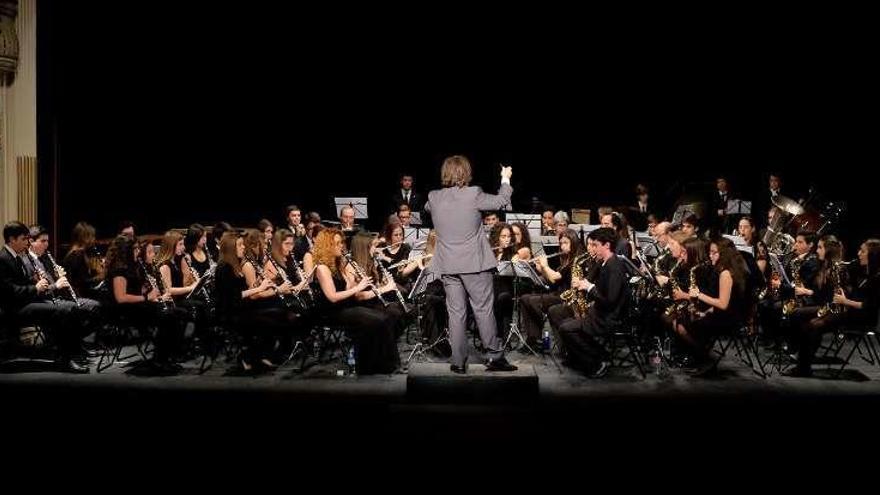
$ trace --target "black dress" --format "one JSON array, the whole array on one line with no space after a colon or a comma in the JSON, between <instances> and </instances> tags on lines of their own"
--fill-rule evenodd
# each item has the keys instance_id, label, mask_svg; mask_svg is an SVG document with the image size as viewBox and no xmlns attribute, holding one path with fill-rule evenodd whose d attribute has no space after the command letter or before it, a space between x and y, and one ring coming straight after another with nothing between
<instances>
[{"instance_id":1,"label":"black dress","mask_svg":"<svg viewBox=\"0 0 880 495\"><path fill-rule=\"evenodd\" d=\"M530 346L537 345L543 329L544 315L548 313L550 308L563 303L560 294L571 287L571 263L560 268L561 279L552 285L548 293L534 293L526 294L520 297L520 302L522 325Z\"/></svg>"},{"instance_id":2,"label":"black dress","mask_svg":"<svg viewBox=\"0 0 880 495\"><path fill-rule=\"evenodd\" d=\"M129 269L125 270L111 270L107 275L107 281L111 292L109 309L112 315L122 319L126 322L142 328L153 326L157 328L154 359L159 362L170 362L181 349L187 315L187 311L174 305L148 301L133 303L118 303L112 295L112 288L114 279L120 277L126 279L126 295L144 296L149 293L151 288L146 282L146 277L138 270Z\"/></svg>"},{"instance_id":3,"label":"black dress","mask_svg":"<svg viewBox=\"0 0 880 495\"><path fill-rule=\"evenodd\" d=\"M364 375L379 373L387 374L393 372L399 365L399 354L397 348L394 324L392 316L381 310L357 304L354 296L333 304L327 298L319 287L315 294L320 311L331 324L342 326L347 334L354 340L357 373ZM333 274L334 290L341 292L346 290L347 284L341 274Z\"/></svg>"},{"instance_id":4,"label":"black dress","mask_svg":"<svg viewBox=\"0 0 880 495\"><path fill-rule=\"evenodd\" d=\"M298 315L277 303L275 299L251 300L242 298L242 293L248 289L244 276L237 274L232 266L222 262L217 267L215 276L217 313L218 322L228 327L242 336L245 342L245 346L242 352L242 358L250 364L264 358L271 360L276 341L280 341L279 354L284 354L294 335L307 329Z\"/></svg>"},{"instance_id":5,"label":"black dress","mask_svg":"<svg viewBox=\"0 0 880 495\"><path fill-rule=\"evenodd\" d=\"M383 265L387 268L388 266L402 262L409 259L412 248L406 244L402 244L396 253L392 254L386 250L384 252L391 261L387 262L383 261ZM392 275L398 285L409 282L408 280L402 276L402 273L396 268L392 271Z\"/></svg>"},{"instance_id":6,"label":"black dress","mask_svg":"<svg viewBox=\"0 0 880 495\"><path fill-rule=\"evenodd\" d=\"M509 276L503 276L496 274L493 279L494 291L494 311L496 322L498 338L505 339L512 323L514 286L514 278ZM515 253L512 248L504 249L498 262L511 261Z\"/></svg>"},{"instance_id":7,"label":"black dress","mask_svg":"<svg viewBox=\"0 0 880 495\"><path fill-rule=\"evenodd\" d=\"M205 254L205 260L201 262L197 260L193 253L190 254L191 265L196 271L200 277L204 275L209 269L211 265L209 255Z\"/></svg>"},{"instance_id":8,"label":"black dress","mask_svg":"<svg viewBox=\"0 0 880 495\"><path fill-rule=\"evenodd\" d=\"M209 317L207 302L203 300L200 294L193 294L190 298L185 294L174 296L174 302L176 306L186 311L186 319L193 322L195 326L195 335L200 336L204 335ZM176 288L184 287L184 276L181 265L182 263L182 257L174 257L163 264L170 270L172 284L171 287Z\"/></svg>"},{"instance_id":9,"label":"black dress","mask_svg":"<svg viewBox=\"0 0 880 495\"><path fill-rule=\"evenodd\" d=\"M79 296L92 298L98 300L102 300L106 294L102 295L96 290L96 286L103 280L97 271L93 269L87 259L85 250L77 249L69 251L62 261L62 265L65 269L67 276L69 282Z\"/></svg>"},{"instance_id":10,"label":"black dress","mask_svg":"<svg viewBox=\"0 0 880 495\"><path fill-rule=\"evenodd\" d=\"M880 311L880 274L870 277L863 276L856 280L848 293L848 298L862 303L862 309L847 308L835 313L830 313L821 318L815 316L795 334L798 353L798 370L804 374L810 374L813 357L821 344L822 336L826 333L834 331L842 327L854 330L862 330L875 329L878 322L878 311Z\"/></svg>"}]
</instances>

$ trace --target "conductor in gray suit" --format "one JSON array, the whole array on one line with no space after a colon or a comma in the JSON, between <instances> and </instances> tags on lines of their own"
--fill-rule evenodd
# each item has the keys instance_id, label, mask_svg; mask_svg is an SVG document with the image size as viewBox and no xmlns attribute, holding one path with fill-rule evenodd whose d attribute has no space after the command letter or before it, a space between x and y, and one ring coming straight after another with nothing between
<instances>
[{"instance_id":1,"label":"conductor in gray suit","mask_svg":"<svg viewBox=\"0 0 880 495\"><path fill-rule=\"evenodd\" d=\"M512 167L501 167L501 184L498 195L485 194L480 187L470 186L472 170L468 159L463 156L451 156L444 161L441 172L442 189L430 192L425 209L432 215L437 236L437 244L432 263L435 273L440 275L445 290L452 352L451 371L465 374L468 348L465 332L466 328L467 304L471 305L484 347L487 351L486 371L513 371L517 369L505 359L501 341L498 337L493 308L494 297L493 272L497 267L497 260L489 244L482 227L481 211L498 210L509 204L512 193L510 182Z\"/></svg>"}]
</instances>

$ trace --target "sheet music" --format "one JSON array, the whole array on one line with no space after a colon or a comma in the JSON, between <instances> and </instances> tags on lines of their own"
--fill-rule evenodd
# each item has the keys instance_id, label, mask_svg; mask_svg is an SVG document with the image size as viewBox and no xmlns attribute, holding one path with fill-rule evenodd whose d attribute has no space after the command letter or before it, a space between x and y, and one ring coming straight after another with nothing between
<instances>
[{"instance_id":1,"label":"sheet music","mask_svg":"<svg viewBox=\"0 0 880 495\"><path fill-rule=\"evenodd\" d=\"M334 200L336 208L337 218L341 213L342 209L347 206L351 206L354 210L356 219L368 219L368 199L365 197L336 197Z\"/></svg>"}]
</instances>

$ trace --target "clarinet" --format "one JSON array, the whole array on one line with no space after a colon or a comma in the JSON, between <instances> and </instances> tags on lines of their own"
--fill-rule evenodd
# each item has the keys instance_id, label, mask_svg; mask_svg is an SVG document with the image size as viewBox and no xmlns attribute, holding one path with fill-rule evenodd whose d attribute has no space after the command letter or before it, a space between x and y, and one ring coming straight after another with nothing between
<instances>
[{"instance_id":1,"label":"clarinet","mask_svg":"<svg viewBox=\"0 0 880 495\"><path fill-rule=\"evenodd\" d=\"M378 253L374 253L373 257L374 261L384 280L387 284L391 280L393 283L393 278L387 269L382 264L378 258ZM407 305L404 297L400 291L395 285L395 294L405 313L409 313L409 309Z\"/></svg>"},{"instance_id":2,"label":"clarinet","mask_svg":"<svg viewBox=\"0 0 880 495\"><path fill-rule=\"evenodd\" d=\"M157 291L160 295L159 303L163 312L169 312L174 306L173 300L165 300L164 297L165 293L163 284L148 271L147 267L143 261L138 261L141 268L151 287L151 289Z\"/></svg>"},{"instance_id":3,"label":"clarinet","mask_svg":"<svg viewBox=\"0 0 880 495\"><path fill-rule=\"evenodd\" d=\"M267 257L269 261L275 269L276 273L281 277L283 283L286 283L292 286L293 285L290 281L285 270L276 262L271 254L268 254ZM290 294L303 308L305 305L304 303L298 294ZM287 306L291 306L293 302L292 300L282 295L282 298Z\"/></svg>"},{"instance_id":4,"label":"clarinet","mask_svg":"<svg viewBox=\"0 0 880 495\"><path fill-rule=\"evenodd\" d=\"M352 258L351 253L346 253L344 256L349 264L350 264L360 278L362 280L367 278L366 274L363 270ZM388 306L388 302L384 300L380 291L372 282L369 286L370 289L374 294L378 300L382 302L383 306Z\"/></svg>"},{"instance_id":5,"label":"clarinet","mask_svg":"<svg viewBox=\"0 0 880 495\"><path fill-rule=\"evenodd\" d=\"M255 260L248 258L245 260L250 262L254 268L257 276L261 279L265 279L265 274L262 265L258 264ZM288 303L286 299L282 293L275 286L275 293L286 306Z\"/></svg>"},{"instance_id":6,"label":"clarinet","mask_svg":"<svg viewBox=\"0 0 880 495\"><path fill-rule=\"evenodd\" d=\"M66 272L64 270L61 266L57 264L54 258L48 250L47 250L45 254L50 262L53 266L57 278L61 278L66 276ZM68 283L68 290L71 297L73 301L77 306L81 306L81 304L73 287L73 286Z\"/></svg>"},{"instance_id":7,"label":"clarinet","mask_svg":"<svg viewBox=\"0 0 880 495\"><path fill-rule=\"evenodd\" d=\"M197 283L201 278L196 270L192 264L192 258L189 254L185 254L184 256L187 262L187 264L192 276ZM213 304L211 298L205 282L201 287L201 292L203 296L205 301L209 305ZM203 276L208 278L212 273L210 267ZM211 257L205 256L209 259Z\"/></svg>"},{"instance_id":8,"label":"clarinet","mask_svg":"<svg viewBox=\"0 0 880 495\"><path fill-rule=\"evenodd\" d=\"M311 275L310 273L308 278L303 271L299 263L294 258L293 260L294 266L301 281L306 281ZM311 288L310 284L307 282L303 289L307 291L308 295L309 293L309 298L313 300L314 299L314 295ZM312 271L314 271L314 267Z\"/></svg>"},{"instance_id":9,"label":"clarinet","mask_svg":"<svg viewBox=\"0 0 880 495\"><path fill-rule=\"evenodd\" d=\"M297 296L302 290L306 290L310 296L310 299L313 303L313 293L309 283L307 283L302 289L293 291ZM307 280L311 278L315 271L317 267L317 265L312 268L308 274L301 275L302 280ZM303 272L298 269L299 274Z\"/></svg>"},{"instance_id":10,"label":"clarinet","mask_svg":"<svg viewBox=\"0 0 880 495\"><path fill-rule=\"evenodd\" d=\"M31 263L38 276L42 279L45 279L48 283L50 280L46 272L36 264L37 258L33 253L28 250L27 253L31 259ZM50 283L50 287L47 291L50 297L53 304L57 304L59 300L52 287Z\"/></svg>"}]
</instances>

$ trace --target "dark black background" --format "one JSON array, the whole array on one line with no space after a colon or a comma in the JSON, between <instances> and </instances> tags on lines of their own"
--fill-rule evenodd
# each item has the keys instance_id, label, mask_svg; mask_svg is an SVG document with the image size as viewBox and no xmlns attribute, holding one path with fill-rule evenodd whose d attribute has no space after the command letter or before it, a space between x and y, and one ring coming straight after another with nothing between
<instances>
[{"instance_id":1,"label":"dark black background","mask_svg":"<svg viewBox=\"0 0 880 495\"><path fill-rule=\"evenodd\" d=\"M41 218L51 218L52 167L58 165L59 234L64 241L75 221L86 219L98 227L100 237L110 237L119 219L133 219L144 233L225 219L244 227L266 217L278 222L286 203L331 215L333 195L371 197L373 218L381 217L400 171L412 171L421 191L437 185L441 160L451 152L469 155L477 168L475 182L494 191L499 161L514 166L515 203L524 210L534 195L561 208L629 202L636 182L651 184L655 198L672 205L681 195L683 184L710 184L717 175L726 175L746 199L764 187L770 169L784 174L786 192L800 198L812 184L825 199L847 199L850 212L842 228L851 241L880 232L873 207L874 182L865 175L877 160L866 118L876 110L876 99L868 96L869 72L858 52L857 31L831 42L778 34L775 29L733 29L721 36L711 24L686 32L667 25L604 30L600 20L532 19L527 11L511 18L505 12L451 19L412 14L408 21L379 15L369 21L358 12L319 13L272 4L171 6L139 1L87 5L48 1L40 3L39 141L44 173Z\"/></svg>"}]
</instances>

